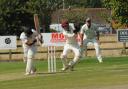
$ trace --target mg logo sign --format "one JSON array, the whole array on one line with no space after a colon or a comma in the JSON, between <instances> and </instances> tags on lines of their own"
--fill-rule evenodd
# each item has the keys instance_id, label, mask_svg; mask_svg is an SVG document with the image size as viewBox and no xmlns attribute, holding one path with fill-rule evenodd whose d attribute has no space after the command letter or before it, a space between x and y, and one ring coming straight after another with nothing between
<instances>
[{"instance_id":1,"label":"mg logo sign","mask_svg":"<svg viewBox=\"0 0 128 89\"><path fill-rule=\"evenodd\" d=\"M54 42L52 43L57 42L65 42L66 38L65 40L65 36L61 33L52 33L51 36L51 42Z\"/></svg>"},{"instance_id":2,"label":"mg logo sign","mask_svg":"<svg viewBox=\"0 0 128 89\"><path fill-rule=\"evenodd\" d=\"M47 46L64 46L65 42L67 38L62 34L64 33L42 33L43 37L44 44L42 45ZM80 37L79 36L76 37L79 44L80 41Z\"/></svg>"}]
</instances>

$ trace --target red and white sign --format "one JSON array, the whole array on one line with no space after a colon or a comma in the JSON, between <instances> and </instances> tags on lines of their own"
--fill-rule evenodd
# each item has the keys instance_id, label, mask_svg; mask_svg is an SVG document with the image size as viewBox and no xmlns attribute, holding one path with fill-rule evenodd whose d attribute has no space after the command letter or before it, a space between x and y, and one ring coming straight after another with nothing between
<instances>
[{"instance_id":1,"label":"red and white sign","mask_svg":"<svg viewBox=\"0 0 128 89\"><path fill-rule=\"evenodd\" d=\"M63 46L65 42L65 38L63 34L61 33L42 33L44 42L44 44L42 45L47 46Z\"/></svg>"},{"instance_id":2,"label":"red and white sign","mask_svg":"<svg viewBox=\"0 0 128 89\"><path fill-rule=\"evenodd\" d=\"M44 42L44 44L42 45L47 46L64 46L66 39L64 35L62 34L64 33L42 33ZM78 40L79 42L79 37Z\"/></svg>"}]
</instances>

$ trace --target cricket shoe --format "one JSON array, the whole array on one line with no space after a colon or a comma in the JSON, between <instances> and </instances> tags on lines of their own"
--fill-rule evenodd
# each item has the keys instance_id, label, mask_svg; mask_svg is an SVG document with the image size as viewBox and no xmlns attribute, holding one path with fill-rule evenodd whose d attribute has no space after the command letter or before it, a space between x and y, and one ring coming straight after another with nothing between
<instances>
[{"instance_id":1,"label":"cricket shoe","mask_svg":"<svg viewBox=\"0 0 128 89\"><path fill-rule=\"evenodd\" d=\"M37 70L35 67L31 72L31 74L35 74Z\"/></svg>"},{"instance_id":2,"label":"cricket shoe","mask_svg":"<svg viewBox=\"0 0 128 89\"><path fill-rule=\"evenodd\" d=\"M65 71L69 69L70 67L70 65L67 66L61 69L61 71Z\"/></svg>"},{"instance_id":3,"label":"cricket shoe","mask_svg":"<svg viewBox=\"0 0 128 89\"><path fill-rule=\"evenodd\" d=\"M103 62L102 58L100 58L98 59L99 63L103 63Z\"/></svg>"},{"instance_id":4,"label":"cricket shoe","mask_svg":"<svg viewBox=\"0 0 128 89\"><path fill-rule=\"evenodd\" d=\"M101 61L100 59L99 63L103 63L102 59Z\"/></svg>"},{"instance_id":5,"label":"cricket shoe","mask_svg":"<svg viewBox=\"0 0 128 89\"><path fill-rule=\"evenodd\" d=\"M24 75L28 76L29 75L32 73L25 73Z\"/></svg>"}]
</instances>

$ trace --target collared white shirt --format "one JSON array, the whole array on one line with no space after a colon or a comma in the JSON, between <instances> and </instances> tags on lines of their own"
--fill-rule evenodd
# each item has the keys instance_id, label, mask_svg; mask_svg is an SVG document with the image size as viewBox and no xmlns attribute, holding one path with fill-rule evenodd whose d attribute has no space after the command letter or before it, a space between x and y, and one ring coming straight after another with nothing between
<instances>
[{"instance_id":1,"label":"collared white shirt","mask_svg":"<svg viewBox=\"0 0 128 89\"><path fill-rule=\"evenodd\" d=\"M63 30L63 34L65 35L66 39L66 44L77 44L77 41L74 33L73 32L74 29L70 26L69 27L69 31L68 31L64 29Z\"/></svg>"},{"instance_id":2,"label":"collared white shirt","mask_svg":"<svg viewBox=\"0 0 128 89\"><path fill-rule=\"evenodd\" d=\"M84 24L81 28L80 32L82 35L83 33L85 37L84 38L88 39L92 39L96 38L97 26L95 24L91 24L91 26L92 27L88 28L87 24Z\"/></svg>"},{"instance_id":3,"label":"collared white shirt","mask_svg":"<svg viewBox=\"0 0 128 89\"><path fill-rule=\"evenodd\" d=\"M33 34L29 37L26 36L24 32L21 33L20 38L22 42L23 46L24 47L28 47L28 44L27 46L26 42L30 42L31 43L35 40L37 36L37 32L36 31L32 29ZM33 44L34 45L37 43Z\"/></svg>"}]
</instances>

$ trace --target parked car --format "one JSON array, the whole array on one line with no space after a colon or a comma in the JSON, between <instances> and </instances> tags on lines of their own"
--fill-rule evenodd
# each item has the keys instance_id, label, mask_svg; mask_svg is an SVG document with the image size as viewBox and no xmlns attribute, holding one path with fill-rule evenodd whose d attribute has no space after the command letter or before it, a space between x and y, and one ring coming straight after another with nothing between
<instances>
[{"instance_id":1,"label":"parked car","mask_svg":"<svg viewBox=\"0 0 128 89\"><path fill-rule=\"evenodd\" d=\"M102 34L109 34L111 31L112 30L108 27L103 26L99 26L98 29L99 33Z\"/></svg>"}]
</instances>

